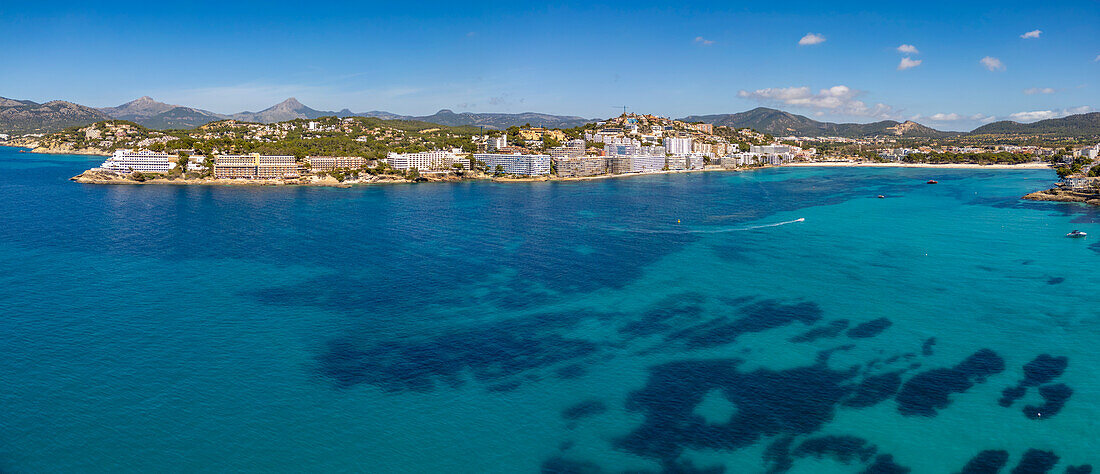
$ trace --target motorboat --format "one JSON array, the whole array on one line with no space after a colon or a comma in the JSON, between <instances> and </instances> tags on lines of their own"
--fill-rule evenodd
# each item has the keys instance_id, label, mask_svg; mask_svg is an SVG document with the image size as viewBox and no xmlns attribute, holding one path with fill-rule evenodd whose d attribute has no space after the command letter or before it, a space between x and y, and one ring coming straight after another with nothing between
<instances>
[{"instance_id":1,"label":"motorboat","mask_svg":"<svg viewBox=\"0 0 1100 474\"><path fill-rule=\"evenodd\" d=\"M1067 234L1066 233L1066 237L1073 238L1079 238L1086 237L1088 233L1077 230L1073 230L1073 231Z\"/></svg>"},{"instance_id":2,"label":"motorboat","mask_svg":"<svg viewBox=\"0 0 1100 474\"><path fill-rule=\"evenodd\" d=\"M884 195L878 195L877 198L882 199L886 198L885 197Z\"/></svg>"},{"instance_id":3,"label":"motorboat","mask_svg":"<svg viewBox=\"0 0 1100 474\"><path fill-rule=\"evenodd\" d=\"M927 184L938 184L938 181L934 180L931 180L927 181Z\"/></svg>"}]
</instances>

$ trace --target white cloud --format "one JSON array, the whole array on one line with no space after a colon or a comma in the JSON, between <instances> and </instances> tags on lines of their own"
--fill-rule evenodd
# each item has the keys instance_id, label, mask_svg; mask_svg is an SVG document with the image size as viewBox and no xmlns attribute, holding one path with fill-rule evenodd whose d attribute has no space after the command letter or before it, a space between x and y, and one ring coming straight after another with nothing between
<instances>
[{"instance_id":1,"label":"white cloud","mask_svg":"<svg viewBox=\"0 0 1100 474\"><path fill-rule=\"evenodd\" d=\"M1010 119L1021 122L1029 122L1057 118L1078 114L1087 113L1093 110L1091 106L1080 106L1059 110L1048 110L1021 112L1014 113L1009 115Z\"/></svg>"},{"instance_id":2,"label":"white cloud","mask_svg":"<svg viewBox=\"0 0 1100 474\"><path fill-rule=\"evenodd\" d=\"M915 46L908 44L903 44L896 48L899 53L912 54L919 54L919 50Z\"/></svg>"},{"instance_id":3,"label":"white cloud","mask_svg":"<svg viewBox=\"0 0 1100 474\"><path fill-rule=\"evenodd\" d=\"M1005 69L1005 67L1001 60L990 56L986 56L980 60L980 63L990 71L996 71Z\"/></svg>"},{"instance_id":4,"label":"white cloud","mask_svg":"<svg viewBox=\"0 0 1100 474\"><path fill-rule=\"evenodd\" d=\"M1097 55L1095 59L1094 58L1094 62L1100 62L1100 55Z\"/></svg>"},{"instance_id":5,"label":"white cloud","mask_svg":"<svg viewBox=\"0 0 1100 474\"><path fill-rule=\"evenodd\" d=\"M896 69L900 71L912 68L919 66L922 62L922 60L914 60L908 57L904 57L906 58L902 58Z\"/></svg>"},{"instance_id":6,"label":"white cloud","mask_svg":"<svg viewBox=\"0 0 1100 474\"><path fill-rule=\"evenodd\" d=\"M768 88L751 91L742 90L738 92L739 97L763 102L780 104L815 109L815 112L829 112L843 115L864 116L880 118L891 118L895 116L893 108L881 103L869 105L856 98L863 93L843 85L839 85L826 89L822 89L814 94L809 87Z\"/></svg>"},{"instance_id":7,"label":"white cloud","mask_svg":"<svg viewBox=\"0 0 1100 474\"><path fill-rule=\"evenodd\" d=\"M798 44L803 46L808 45L814 45L822 43L826 41L826 39L823 35L812 33L808 33L800 39Z\"/></svg>"},{"instance_id":8,"label":"white cloud","mask_svg":"<svg viewBox=\"0 0 1100 474\"><path fill-rule=\"evenodd\" d=\"M1017 112L1017 113L1010 114L1010 118L1017 121L1021 121L1025 122L1049 119L1053 118L1057 116L1057 112L1050 110L1045 110L1043 111Z\"/></svg>"},{"instance_id":9,"label":"white cloud","mask_svg":"<svg viewBox=\"0 0 1100 474\"><path fill-rule=\"evenodd\" d=\"M1038 29L1023 33L1019 38L1028 39L1036 39L1040 38L1042 31Z\"/></svg>"},{"instance_id":10,"label":"white cloud","mask_svg":"<svg viewBox=\"0 0 1100 474\"><path fill-rule=\"evenodd\" d=\"M697 36L694 41L699 44L700 44L704 46L709 46L714 44L714 41L705 39L701 36Z\"/></svg>"},{"instance_id":11,"label":"white cloud","mask_svg":"<svg viewBox=\"0 0 1100 474\"><path fill-rule=\"evenodd\" d=\"M1045 94L1052 94L1056 92L1056 90L1052 88L1046 87L1048 88L1042 88L1035 87L1027 89L1023 91L1025 95Z\"/></svg>"},{"instance_id":12,"label":"white cloud","mask_svg":"<svg viewBox=\"0 0 1100 474\"><path fill-rule=\"evenodd\" d=\"M936 113L927 118L931 121L955 121L965 118L956 113L947 113L949 114L941 113Z\"/></svg>"}]
</instances>

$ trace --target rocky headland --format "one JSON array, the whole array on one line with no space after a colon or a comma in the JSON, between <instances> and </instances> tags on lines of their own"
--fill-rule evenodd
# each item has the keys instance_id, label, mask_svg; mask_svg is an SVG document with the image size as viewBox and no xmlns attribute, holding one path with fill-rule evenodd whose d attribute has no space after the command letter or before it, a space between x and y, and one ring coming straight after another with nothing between
<instances>
[{"instance_id":1,"label":"rocky headland","mask_svg":"<svg viewBox=\"0 0 1100 474\"><path fill-rule=\"evenodd\" d=\"M1065 189L1060 187L1056 187L1048 190L1039 191L1028 194L1022 197L1022 199L1040 201L1067 202L1078 202L1100 206L1100 193L1094 192Z\"/></svg>"}]
</instances>

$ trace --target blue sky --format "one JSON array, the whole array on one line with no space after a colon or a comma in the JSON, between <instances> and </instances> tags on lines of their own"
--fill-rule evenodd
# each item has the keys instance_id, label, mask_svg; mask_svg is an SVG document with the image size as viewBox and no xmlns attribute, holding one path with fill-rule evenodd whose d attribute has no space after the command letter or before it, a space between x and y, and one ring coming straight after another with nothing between
<instances>
[{"instance_id":1,"label":"blue sky","mask_svg":"<svg viewBox=\"0 0 1100 474\"><path fill-rule=\"evenodd\" d=\"M992 119L1032 120L1100 108L1100 1L952 3L694 2L684 7L644 1L615 3L401 2L342 4L290 2L57 2L0 2L0 96L39 101L62 99L93 106L117 105L140 96L226 113L262 109L291 96L316 109L384 110L404 114L430 114L441 108L480 112L539 112L596 117L614 116L617 106L667 116L738 112L765 105L829 121L915 120L942 129L965 131Z\"/></svg>"}]
</instances>

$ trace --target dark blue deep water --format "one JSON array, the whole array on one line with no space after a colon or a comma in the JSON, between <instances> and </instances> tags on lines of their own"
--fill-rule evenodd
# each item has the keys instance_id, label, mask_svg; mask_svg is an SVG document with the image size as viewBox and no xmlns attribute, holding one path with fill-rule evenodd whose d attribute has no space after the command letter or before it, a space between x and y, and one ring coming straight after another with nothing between
<instances>
[{"instance_id":1,"label":"dark blue deep water","mask_svg":"<svg viewBox=\"0 0 1100 474\"><path fill-rule=\"evenodd\" d=\"M1052 171L808 168L664 175L580 182L420 184L343 189L272 187L96 186L67 181L97 159L0 151L0 472L360 471L365 472L997 472L1079 472L1099 461L1100 382L1094 377L1100 337L1099 211L1080 205L1026 202L1017 197L1052 184ZM1092 234L1082 241L1062 237L1075 227Z\"/></svg>"}]
</instances>

